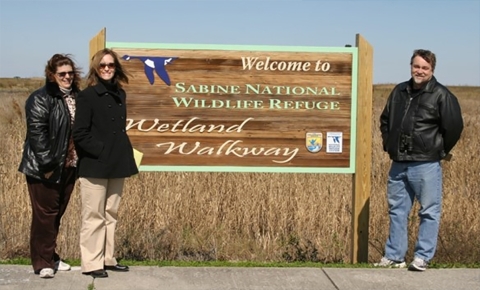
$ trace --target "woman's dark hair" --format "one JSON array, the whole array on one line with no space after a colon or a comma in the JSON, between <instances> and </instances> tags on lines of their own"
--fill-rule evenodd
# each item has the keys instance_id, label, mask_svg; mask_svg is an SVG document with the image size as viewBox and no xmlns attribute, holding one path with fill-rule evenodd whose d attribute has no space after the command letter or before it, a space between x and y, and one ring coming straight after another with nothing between
<instances>
[{"instance_id":1,"label":"woman's dark hair","mask_svg":"<svg viewBox=\"0 0 480 290\"><path fill-rule=\"evenodd\" d=\"M72 85L78 89L80 88L81 78L80 74L81 74L80 68L76 66L71 55L69 54L54 54L47 62L45 69L45 76L48 82L55 82L55 78L54 76L56 73L58 68L64 65L69 65L73 68L74 76Z\"/></svg>"}]
</instances>

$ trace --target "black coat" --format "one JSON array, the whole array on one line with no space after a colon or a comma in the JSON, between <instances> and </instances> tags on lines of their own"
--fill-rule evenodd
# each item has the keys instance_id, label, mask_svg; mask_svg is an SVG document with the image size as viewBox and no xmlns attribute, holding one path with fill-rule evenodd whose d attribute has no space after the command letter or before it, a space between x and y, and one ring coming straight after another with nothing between
<instances>
[{"instance_id":1,"label":"black coat","mask_svg":"<svg viewBox=\"0 0 480 290\"><path fill-rule=\"evenodd\" d=\"M94 86L91 86L80 92L76 101L76 109L75 120L73 130L73 137L79 158L77 166L78 177L87 177L108 179L115 178L124 178L139 173L134 159L132 146L126 131L126 94L123 89L113 90L107 90L104 84L100 83Z\"/></svg>"},{"instance_id":2,"label":"black coat","mask_svg":"<svg viewBox=\"0 0 480 290\"><path fill-rule=\"evenodd\" d=\"M28 176L45 181L56 183L60 182L66 159L71 129L70 113L57 84L47 81L45 86L33 92L27 99L25 105L25 109L27 128L26 136L23 148L23 155L18 170ZM46 179L44 174L53 171L51 177ZM76 94L79 90L75 87L72 87L72 93Z\"/></svg>"},{"instance_id":3,"label":"black coat","mask_svg":"<svg viewBox=\"0 0 480 290\"><path fill-rule=\"evenodd\" d=\"M388 152L393 161L435 161L443 159L452 149L460 138L463 127L463 121L460 106L456 97L433 77L420 92L413 93L410 86L411 80L400 84L395 87L389 97L380 118L380 128L382 135L384 150Z\"/></svg>"}]
</instances>

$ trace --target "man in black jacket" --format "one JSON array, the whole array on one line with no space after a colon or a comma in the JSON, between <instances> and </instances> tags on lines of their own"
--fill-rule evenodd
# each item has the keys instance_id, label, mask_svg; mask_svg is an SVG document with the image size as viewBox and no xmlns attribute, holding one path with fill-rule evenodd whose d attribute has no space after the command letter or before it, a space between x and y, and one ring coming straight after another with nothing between
<instances>
[{"instance_id":1,"label":"man in black jacket","mask_svg":"<svg viewBox=\"0 0 480 290\"><path fill-rule=\"evenodd\" d=\"M449 160L451 156L450 152L459 139L463 128L463 123L460 106L456 97L445 87L439 83L433 75L436 63L436 55L429 50L415 50L411 58L411 79L396 86L391 93L380 118L380 126L383 142L383 148L389 155L392 161L388 179L387 198L389 207L390 223L389 237L386 242L385 255L375 266L384 267L395 267L402 268L406 266L405 257L408 247L407 222L415 197L421 205L419 212L420 222L418 237L414 251L414 258L408 269L414 271L424 271L435 253L440 221L442 197L442 171L440 161L444 159Z\"/></svg>"}]
</instances>

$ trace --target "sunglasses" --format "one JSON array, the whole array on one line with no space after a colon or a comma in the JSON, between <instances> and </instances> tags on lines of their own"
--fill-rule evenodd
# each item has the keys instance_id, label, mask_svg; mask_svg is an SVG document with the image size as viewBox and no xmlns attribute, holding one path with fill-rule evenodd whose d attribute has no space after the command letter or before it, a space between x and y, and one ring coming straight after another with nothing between
<instances>
[{"instance_id":1,"label":"sunglasses","mask_svg":"<svg viewBox=\"0 0 480 290\"><path fill-rule=\"evenodd\" d=\"M113 69L116 67L115 64L116 63L100 63L99 66L101 69L105 69L107 67Z\"/></svg>"},{"instance_id":2,"label":"sunglasses","mask_svg":"<svg viewBox=\"0 0 480 290\"><path fill-rule=\"evenodd\" d=\"M61 72L57 73L57 75L63 78L64 77L68 74L68 75L73 76L74 76L74 72L72 71L69 71L65 72Z\"/></svg>"}]
</instances>

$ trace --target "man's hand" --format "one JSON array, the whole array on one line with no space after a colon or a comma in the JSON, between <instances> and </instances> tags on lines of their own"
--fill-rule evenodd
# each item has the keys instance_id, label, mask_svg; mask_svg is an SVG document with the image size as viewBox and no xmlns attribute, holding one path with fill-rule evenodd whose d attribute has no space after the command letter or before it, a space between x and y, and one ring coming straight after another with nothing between
<instances>
[{"instance_id":1,"label":"man's hand","mask_svg":"<svg viewBox=\"0 0 480 290\"><path fill-rule=\"evenodd\" d=\"M451 161L451 160L453 156L453 155L449 153L450 154L447 154L444 158L445 161Z\"/></svg>"}]
</instances>

